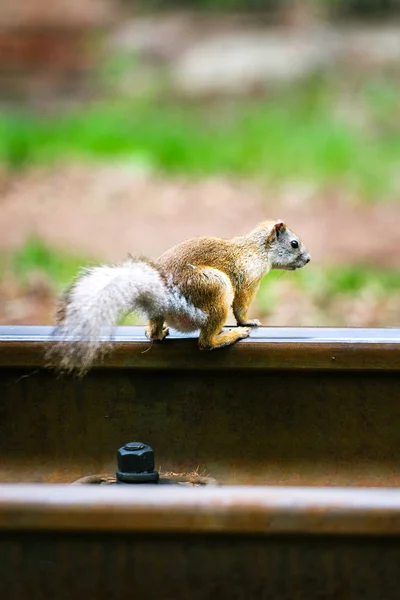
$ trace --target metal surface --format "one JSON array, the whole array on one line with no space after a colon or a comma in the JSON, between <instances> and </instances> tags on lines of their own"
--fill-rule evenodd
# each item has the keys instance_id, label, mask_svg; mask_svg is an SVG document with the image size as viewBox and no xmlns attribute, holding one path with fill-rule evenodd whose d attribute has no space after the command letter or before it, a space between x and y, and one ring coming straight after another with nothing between
<instances>
[{"instance_id":1,"label":"metal surface","mask_svg":"<svg viewBox=\"0 0 400 600\"><path fill-rule=\"evenodd\" d=\"M161 488L150 484L142 486L108 486L100 489L92 486L0 486L0 531L65 531L175 533L210 533L275 535L279 534L372 535L383 535L396 537L400 535L400 490L385 489L381 490L330 488L274 487L239 487L235 486L194 488L177 486L168 486Z\"/></svg>"},{"instance_id":2,"label":"metal surface","mask_svg":"<svg viewBox=\"0 0 400 600\"><path fill-rule=\"evenodd\" d=\"M118 464L118 468L116 472L116 478L118 483L124 482L128 484L143 483L157 483L159 479L159 474L154 467L154 450L148 445L136 442L131 442L119 448L117 454Z\"/></svg>"},{"instance_id":3,"label":"metal surface","mask_svg":"<svg viewBox=\"0 0 400 600\"><path fill-rule=\"evenodd\" d=\"M211 353L199 352L194 338L173 337L160 344L149 344L141 328L119 328L110 356L82 379L59 375L44 366L44 353L50 342L51 328L0 327L0 600L89 599L246 600L397 600L400 566L400 491L399 432L400 330L260 329L236 346ZM60 486L45 483L70 483L89 474L115 472L115 450L130 439L144 440L155 449L157 470L213 476L224 486L185 489L179 486Z\"/></svg>"},{"instance_id":4,"label":"metal surface","mask_svg":"<svg viewBox=\"0 0 400 600\"><path fill-rule=\"evenodd\" d=\"M113 349L101 364L102 368L179 369L197 370L244 369L255 370L280 369L379 370L400 370L400 329L374 329L296 328L261 328L253 330L250 337L233 346L211 353L198 351L196 334L184 334L174 333L161 343L150 343L145 336L143 327L121 327L116 330ZM42 367L44 363L44 353L51 341L52 328L36 326L2 326L0 330L0 366Z\"/></svg>"},{"instance_id":5,"label":"metal surface","mask_svg":"<svg viewBox=\"0 0 400 600\"><path fill-rule=\"evenodd\" d=\"M38 532L0 533L0 595L3 600L71 600L155 600L398 600L400 549L400 538L391 538L356 536L349 537L305 536L276 536L209 534L112 534L61 532Z\"/></svg>"},{"instance_id":6,"label":"metal surface","mask_svg":"<svg viewBox=\"0 0 400 600\"><path fill-rule=\"evenodd\" d=\"M240 343L248 344L256 340L270 341L272 343L279 343L287 341L307 343L311 342L328 343L345 343L349 344L362 343L400 343L400 328L359 328L299 327L260 327L253 330L250 338L247 338ZM35 342L42 341L46 342L50 341L54 328L49 326L0 325L0 342L14 341ZM114 338L116 342L138 342L147 341L143 326L120 326L115 329ZM191 339L197 337L195 333L182 333L173 330L163 343L168 343L168 339Z\"/></svg>"},{"instance_id":7,"label":"metal surface","mask_svg":"<svg viewBox=\"0 0 400 600\"><path fill-rule=\"evenodd\" d=\"M400 492L396 490L365 490L274 488L240 488L188 489L164 488L161 495L146 487L133 492L131 488L76 486L0 486L0 597L4 600L75 599L118 600L164 598L168 600L229 600L233 598L247 600L397 600L400 557Z\"/></svg>"},{"instance_id":8,"label":"metal surface","mask_svg":"<svg viewBox=\"0 0 400 600\"><path fill-rule=\"evenodd\" d=\"M400 440L398 391L400 379L400 330L379 330L259 329L251 338L225 350L209 353L199 352L194 339L173 339L151 346L145 341L142 327L119 329L116 343L103 368L95 368L81 380L71 376L60 377L51 370L43 368L45 349L50 342L50 328L17 328L0 327L0 417L2 425L0 440L0 482L71 482L85 475L115 472L115 451L129 439L144 439L156 450L157 470L208 475L225 484L372 486L400 486Z\"/></svg>"}]
</instances>

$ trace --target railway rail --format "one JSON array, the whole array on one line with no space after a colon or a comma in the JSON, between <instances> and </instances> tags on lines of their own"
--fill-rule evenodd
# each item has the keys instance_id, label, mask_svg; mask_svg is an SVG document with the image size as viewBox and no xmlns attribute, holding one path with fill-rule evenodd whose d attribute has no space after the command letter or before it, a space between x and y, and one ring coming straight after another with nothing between
<instances>
[{"instance_id":1,"label":"railway rail","mask_svg":"<svg viewBox=\"0 0 400 600\"><path fill-rule=\"evenodd\" d=\"M160 344L149 344L142 328L118 328L110 354L81 379L68 375L59 375L45 365L44 352L51 342L51 327L0 327L0 595L1 599L50 598L182 598L355 599L397 599L400 568L400 329L261 328L233 347L210 353L199 352L193 336L174 335ZM220 485L198 487L146 485L64 485L92 478L97 472L115 476L117 448L135 439L152 445L159 473L194 474Z\"/></svg>"}]
</instances>

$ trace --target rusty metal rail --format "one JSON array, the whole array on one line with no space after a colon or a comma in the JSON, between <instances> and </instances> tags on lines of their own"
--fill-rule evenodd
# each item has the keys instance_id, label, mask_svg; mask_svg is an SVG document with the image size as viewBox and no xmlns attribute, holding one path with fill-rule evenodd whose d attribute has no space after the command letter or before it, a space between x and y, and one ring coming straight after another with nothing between
<instances>
[{"instance_id":1,"label":"rusty metal rail","mask_svg":"<svg viewBox=\"0 0 400 600\"><path fill-rule=\"evenodd\" d=\"M253 331L250 338L220 352L198 353L195 334L173 334L161 344L149 342L145 336L143 327L118 327L115 334L113 350L102 363L102 367L153 369L187 369L194 370L211 369L215 370L224 369L283 369L386 370L400 370L400 329L324 328L260 328ZM44 366L44 350L51 342L52 327L39 326L0 326L0 367L13 366Z\"/></svg>"},{"instance_id":2,"label":"rusty metal rail","mask_svg":"<svg viewBox=\"0 0 400 600\"><path fill-rule=\"evenodd\" d=\"M146 598L191 599L352 600L397 600L400 558L400 407L400 329L260 329L234 347L210 353L199 353L194 337L173 336L161 344L149 344L142 328L119 328L110 354L82 379L57 375L44 366L44 353L50 342L51 327L0 327L0 598L14 600L53 598L64 600ZM223 486L210 488L126 487L47 485L67 483L94 473L115 473L115 452L120 445L138 438L154 447L158 469L177 473L194 472L216 478Z\"/></svg>"},{"instance_id":3,"label":"rusty metal rail","mask_svg":"<svg viewBox=\"0 0 400 600\"><path fill-rule=\"evenodd\" d=\"M100 489L92 486L74 487L40 485L0 486L0 531L64 531L178 533L208 533L277 535L275 534L376 535L400 536L400 490L288 487L266 487L236 486L205 488L183 488L174 486L162 489L149 485L122 488L115 486Z\"/></svg>"},{"instance_id":4,"label":"rusty metal rail","mask_svg":"<svg viewBox=\"0 0 400 600\"><path fill-rule=\"evenodd\" d=\"M0 482L39 482L66 483L94 473L115 473L115 451L127 441L140 439L155 449L157 465L162 471L208 475L225 484L372 486L400 486L400 438L398 393L400 377L400 329L259 329L249 338L232 347L210 353L199 352L194 337L174 336L160 344L149 344L142 328L119 328L111 353L82 380L72 376L59 376L44 366L45 350L51 342L51 327L0 327L0 404L2 431L0 438Z\"/></svg>"},{"instance_id":5,"label":"rusty metal rail","mask_svg":"<svg viewBox=\"0 0 400 600\"><path fill-rule=\"evenodd\" d=\"M99 600L139 598L204 599L339 600L397 600L400 553L400 492L396 490L226 487L209 489L187 488L157 490L148 486L137 490L104 487L34 486L0 486L0 596L5 600L37 600L47 598L85 600L90 597Z\"/></svg>"}]
</instances>

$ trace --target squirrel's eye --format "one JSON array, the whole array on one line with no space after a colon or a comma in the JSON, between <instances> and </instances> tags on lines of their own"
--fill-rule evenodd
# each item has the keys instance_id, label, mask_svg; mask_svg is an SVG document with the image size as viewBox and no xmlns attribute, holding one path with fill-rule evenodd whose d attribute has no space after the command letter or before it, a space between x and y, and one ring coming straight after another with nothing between
<instances>
[{"instance_id":1,"label":"squirrel's eye","mask_svg":"<svg viewBox=\"0 0 400 600\"><path fill-rule=\"evenodd\" d=\"M298 248L299 246L298 241L296 240L292 240L291 243L292 248Z\"/></svg>"}]
</instances>

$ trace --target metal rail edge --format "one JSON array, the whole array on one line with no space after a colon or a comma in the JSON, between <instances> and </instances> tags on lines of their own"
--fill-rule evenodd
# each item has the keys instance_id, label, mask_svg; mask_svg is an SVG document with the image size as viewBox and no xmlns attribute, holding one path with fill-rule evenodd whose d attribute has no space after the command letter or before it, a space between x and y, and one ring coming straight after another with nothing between
<instances>
[{"instance_id":1,"label":"metal rail edge","mask_svg":"<svg viewBox=\"0 0 400 600\"><path fill-rule=\"evenodd\" d=\"M211 352L198 351L196 334L185 335L174 332L161 343L152 343L147 340L143 327L118 327L115 332L110 351L102 362L98 362L95 366L119 368L212 370L227 369L266 370L270 369L305 370L372 370L400 371L400 329L392 328L359 329L355 328L287 328L275 327L254 329L249 338L229 347ZM58 339L53 336L54 328L45 326L0 326L0 367L46 367L45 352Z\"/></svg>"},{"instance_id":2,"label":"metal rail edge","mask_svg":"<svg viewBox=\"0 0 400 600\"><path fill-rule=\"evenodd\" d=\"M167 533L178 532L191 533L282 534L383 535L400 535L400 490L389 489L286 487L243 487L233 486L205 488L169 488L157 489L149 485L132 488L110 486L101 488L90 486L37 485L0 485L0 530L51 531L148 532Z\"/></svg>"}]
</instances>

